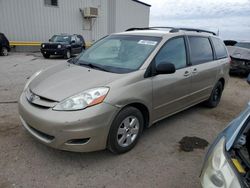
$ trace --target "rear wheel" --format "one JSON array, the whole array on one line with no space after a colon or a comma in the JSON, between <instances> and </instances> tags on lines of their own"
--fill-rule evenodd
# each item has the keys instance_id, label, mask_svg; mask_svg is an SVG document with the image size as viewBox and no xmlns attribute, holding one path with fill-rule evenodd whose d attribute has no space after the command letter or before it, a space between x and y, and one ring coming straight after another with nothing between
<instances>
[{"instance_id":1,"label":"rear wheel","mask_svg":"<svg viewBox=\"0 0 250 188\"><path fill-rule=\"evenodd\" d=\"M108 143L108 148L111 152L119 154L124 153L132 149L136 144L142 132L144 123L144 119L142 114L137 108L131 107L126 107L118 114L112 124L109 132Z\"/></svg>"},{"instance_id":2,"label":"rear wheel","mask_svg":"<svg viewBox=\"0 0 250 188\"><path fill-rule=\"evenodd\" d=\"M205 102L206 106L213 108L217 106L219 104L223 90L223 86L222 82L219 81L215 86L216 87L214 87L209 99Z\"/></svg>"},{"instance_id":3,"label":"rear wheel","mask_svg":"<svg viewBox=\"0 0 250 188\"><path fill-rule=\"evenodd\" d=\"M2 47L1 54L1 55L6 56L8 55L8 49L6 47Z\"/></svg>"},{"instance_id":4,"label":"rear wheel","mask_svg":"<svg viewBox=\"0 0 250 188\"><path fill-rule=\"evenodd\" d=\"M47 59L48 58L51 56L48 54L43 54L43 57Z\"/></svg>"}]
</instances>

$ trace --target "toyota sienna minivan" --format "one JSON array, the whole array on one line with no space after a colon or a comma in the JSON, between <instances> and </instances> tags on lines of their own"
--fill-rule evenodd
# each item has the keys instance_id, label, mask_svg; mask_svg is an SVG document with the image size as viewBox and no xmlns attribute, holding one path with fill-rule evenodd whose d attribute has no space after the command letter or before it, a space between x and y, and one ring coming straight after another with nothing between
<instances>
[{"instance_id":1,"label":"toyota sienna minivan","mask_svg":"<svg viewBox=\"0 0 250 188\"><path fill-rule=\"evenodd\" d=\"M49 146L63 150L86 152L108 148L111 152L118 153L127 152L135 146L144 129L152 125L156 122L199 103L203 102L209 107L216 107L220 101L221 95L229 77L229 65L230 59L223 42L212 32L203 30L182 28L134 28L122 33L114 34L101 39L83 53L67 62L42 70L31 76L25 86L19 102L19 111L22 124L31 135L41 142Z\"/></svg>"}]
</instances>

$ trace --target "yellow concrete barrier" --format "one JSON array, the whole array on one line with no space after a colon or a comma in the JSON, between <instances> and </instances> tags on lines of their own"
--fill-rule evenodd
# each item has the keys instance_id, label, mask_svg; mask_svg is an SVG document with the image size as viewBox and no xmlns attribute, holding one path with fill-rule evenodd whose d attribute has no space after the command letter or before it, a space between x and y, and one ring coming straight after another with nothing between
<instances>
[{"instance_id":1,"label":"yellow concrete barrier","mask_svg":"<svg viewBox=\"0 0 250 188\"><path fill-rule=\"evenodd\" d=\"M24 41L10 41L10 46L40 46L41 44L41 42L36 42L32 41L34 42Z\"/></svg>"}]
</instances>

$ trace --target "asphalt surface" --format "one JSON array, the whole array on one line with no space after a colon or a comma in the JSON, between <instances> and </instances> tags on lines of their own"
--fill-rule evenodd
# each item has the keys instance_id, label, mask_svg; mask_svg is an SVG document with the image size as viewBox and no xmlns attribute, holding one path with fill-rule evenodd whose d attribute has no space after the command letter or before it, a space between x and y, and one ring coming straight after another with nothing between
<instances>
[{"instance_id":1,"label":"asphalt surface","mask_svg":"<svg viewBox=\"0 0 250 188\"><path fill-rule=\"evenodd\" d=\"M229 83L224 92L222 98L220 105L214 109L207 108L202 105L198 105L194 107L164 120L144 131L143 135L135 148L131 151L122 155L114 155L108 151L101 151L89 153L75 153L56 150L48 147L36 141L24 130L19 119L17 107L17 102L26 81L33 73L43 68L63 62L66 60L57 58L49 59L43 59L39 53L35 54L13 53L6 57L0 57L0 188L13 187L83 187L92 188L99 187L103 188L118 187L141 187L145 188L149 187L176 188L182 187L193 188L200 187L199 179L199 175L202 164L203 158L207 149L195 149L189 152L182 151L179 146L179 142L184 137L190 137L201 138L211 143L216 136L237 114L244 109L250 99L250 87L243 78L231 78Z\"/></svg>"}]
</instances>

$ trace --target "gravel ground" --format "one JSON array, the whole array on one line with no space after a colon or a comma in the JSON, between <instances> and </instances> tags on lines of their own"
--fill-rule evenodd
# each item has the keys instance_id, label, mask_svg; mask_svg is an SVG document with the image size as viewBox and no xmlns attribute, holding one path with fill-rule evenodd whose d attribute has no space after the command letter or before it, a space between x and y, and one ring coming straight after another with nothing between
<instances>
[{"instance_id":1,"label":"gravel ground","mask_svg":"<svg viewBox=\"0 0 250 188\"><path fill-rule=\"evenodd\" d=\"M180 151L179 142L183 137L198 137L207 140L210 144L216 136L237 114L244 109L250 99L250 88L244 79L238 78L231 78L228 85L225 90L220 105L214 109L209 109L200 105L194 107L164 120L149 129L145 130L137 146L131 151L122 155L114 155L107 151L103 151L88 153L75 153L56 150L39 143L30 136L22 127L18 116L17 105L17 101L27 79L35 72L42 68L66 61L62 59L56 58L46 60L42 58L40 54L11 53L8 57L0 57L0 166L0 187L54 187L85 187L90 188L99 187L103 188L116 187L141 187L148 188L161 187L165 188L168 187L175 188L184 187L193 188L200 187L199 178L200 169L202 164L203 158L207 149L195 149L191 152Z\"/></svg>"}]
</instances>

